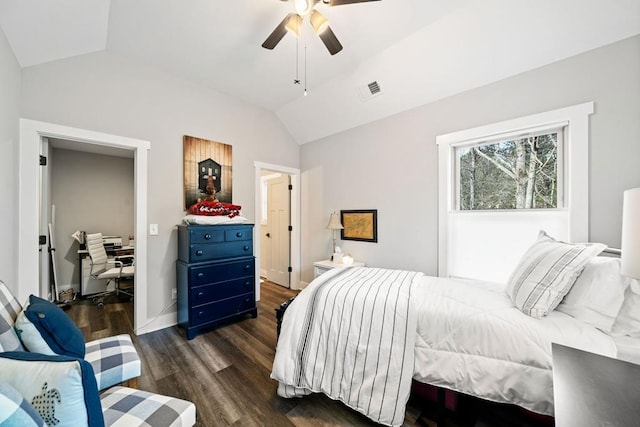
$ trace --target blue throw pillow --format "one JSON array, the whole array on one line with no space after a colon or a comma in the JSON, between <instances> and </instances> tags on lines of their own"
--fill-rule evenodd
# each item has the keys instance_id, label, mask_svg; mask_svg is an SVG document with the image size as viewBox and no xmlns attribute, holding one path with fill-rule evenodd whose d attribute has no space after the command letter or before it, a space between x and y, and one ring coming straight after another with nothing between
<instances>
[{"instance_id":1,"label":"blue throw pillow","mask_svg":"<svg viewBox=\"0 0 640 427\"><path fill-rule=\"evenodd\" d=\"M0 381L8 383L20 393L40 415L47 425L59 427L71 426L76 427L86 426L97 427L104 427L104 421L99 394L94 373L90 363L84 360L66 356L51 356L26 352L6 352L0 354Z\"/></svg>"},{"instance_id":2,"label":"blue throw pillow","mask_svg":"<svg viewBox=\"0 0 640 427\"><path fill-rule=\"evenodd\" d=\"M23 344L28 351L50 355L66 355L80 358L84 358L86 349L83 335L67 314L57 306L47 300L31 295L27 307L19 314L15 324L15 329Z\"/></svg>"},{"instance_id":3,"label":"blue throw pillow","mask_svg":"<svg viewBox=\"0 0 640 427\"><path fill-rule=\"evenodd\" d=\"M0 425L8 427L27 427L38 426L47 427L39 414L22 395L9 384L0 380Z\"/></svg>"}]
</instances>

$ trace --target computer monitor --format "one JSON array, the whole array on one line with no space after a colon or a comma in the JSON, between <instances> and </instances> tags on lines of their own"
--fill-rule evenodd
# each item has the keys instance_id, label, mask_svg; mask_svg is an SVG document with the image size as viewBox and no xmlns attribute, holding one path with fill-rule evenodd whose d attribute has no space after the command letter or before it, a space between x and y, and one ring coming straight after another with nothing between
<instances>
[{"instance_id":1,"label":"computer monitor","mask_svg":"<svg viewBox=\"0 0 640 427\"><path fill-rule=\"evenodd\" d=\"M552 347L555 423L556 427L570 427L609 426L613 427L640 426L640 365L608 357L553 343Z\"/></svg>"}]
</instances>

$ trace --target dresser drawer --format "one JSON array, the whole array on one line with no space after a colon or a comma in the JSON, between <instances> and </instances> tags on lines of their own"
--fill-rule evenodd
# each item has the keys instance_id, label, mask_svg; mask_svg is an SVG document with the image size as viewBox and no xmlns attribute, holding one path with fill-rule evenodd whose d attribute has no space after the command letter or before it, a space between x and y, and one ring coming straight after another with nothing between
<instances>
[{"instance_id":1,"label":"dresser drawer","mask_svg":"<svg viewBox=\"0 0 640 427\"><path fill-rule=\"evenodd\" d=\"M246 227L241 228L225 230L224 237L226 242L252 240L252 228Z\"/></svg>"},{"instance_id":2,"label":"dresser drawer","mask_svg":"<svg viewBox=\"0 0 640 427\"><path fill-rule=\"evenodd\" d=\"M203 243L208 243L225 242L225 234L224 230L216 229L212 227L197 227L189 229L189 240L192 244Z\"/></svg>"},{"instance_id":3,"label":"dresser drawer","mask_svg":"<svg viewBox=\"0 0 640 427\"><path fill-rule=\"evenodd\" d=\"M188 239L191 244L204 243L228 242L250 240L252 239L252 227L244 225L236 226L234 227L206 226L188 227Z\"/></svg>"},{"instance_id":4,"label":"dresser drawer","mask_svg":"<svg viewBox=\"0 0 640 427\"><path fill-rule=\"evenodd\" d=\"M222 282L237 278L254 277L255 263L253 256L242 260L214 263L203 265L192 265L189 269L189 281L190 287L194 287L211 284L218 282Z\"/></svg>"},{"instance_id":5,"label":"dresser drawer","mask_svg":"<svg viewBox=\"0 0 640 427\"><path fill-rule=\"evenodd\" d=\"M189 247L189 262L196 263L219 259L253 255L253 241L237 241L237 242L202 244L194 244Z\"/></svg>"},{"instance_id":6,"label":"dresser drawer","mask_svg":"<svg viewBox=\"0 0 640 427\"><path fill-rule=\"evenodd\" d=\"M254 292L220 301L207 304L196 307L192 307L190 315L191 325L198 325L212 321L222 320L223 318L235 315L247 311L253 310L255 307L255 301Z\"/></svg>"},{"instance_id":7,"label":"dresser drawer","mask_svg":"<svg viewBox=\"0 0 640 427\"><path fill-rule=\"evenodd\" d=\"M252 292L254 291L255 284L253 276L244 278L231 280L210 285L196 287L191 289L190 293L191 299L191 305L195 307L200 305L222 300Z\"/></svg>"}]
</instances>

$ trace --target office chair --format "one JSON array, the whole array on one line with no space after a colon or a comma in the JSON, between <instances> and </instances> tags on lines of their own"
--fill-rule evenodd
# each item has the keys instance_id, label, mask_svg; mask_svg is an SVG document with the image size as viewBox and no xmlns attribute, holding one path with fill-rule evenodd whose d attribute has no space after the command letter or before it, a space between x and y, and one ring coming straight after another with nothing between
<instances>
[{"instance_id":1,"label":"office chair","mask_svg":"<svg viewBox=\"0 0 640 427\"><path fill-rule=\"evenodd\" d=\"M123 294L133 298L134 295L132 290L124 290L120 288L120 280L124 278L133 278L135 273L135 269L134 265L128 265L117 259L108 259L106 251L104 247L102 233L86 234L86 246L89 254L91 265L90 277L97 279L107 279L107 288L112 280L115 285L113 291L107 291L98 295L94 296L93 301L97 303L101 308L104 304L104 298L112 294L118 295Z\"/></svg>"}]
</instances>

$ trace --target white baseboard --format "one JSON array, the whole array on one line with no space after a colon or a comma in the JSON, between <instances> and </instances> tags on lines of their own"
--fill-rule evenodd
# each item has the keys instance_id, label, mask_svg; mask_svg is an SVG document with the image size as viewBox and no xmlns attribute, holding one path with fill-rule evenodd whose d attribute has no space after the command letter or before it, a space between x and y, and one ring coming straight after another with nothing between
<instances>
[{"instance_id":1,"label":"white baseboard","mask_svg":"<svg viewBox=\"0 0 640 427\"><path fill-rule=\"evenodd\" d=\"M141 335L152 332L162 329L166 328L171 327L177 324L177 312L172 312L168 313L159 315L152 319L148 319L140 323L144 324L136 330L133 332L137 335Z\"/></svg>"}]
</instances>

